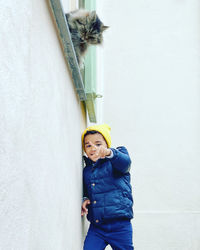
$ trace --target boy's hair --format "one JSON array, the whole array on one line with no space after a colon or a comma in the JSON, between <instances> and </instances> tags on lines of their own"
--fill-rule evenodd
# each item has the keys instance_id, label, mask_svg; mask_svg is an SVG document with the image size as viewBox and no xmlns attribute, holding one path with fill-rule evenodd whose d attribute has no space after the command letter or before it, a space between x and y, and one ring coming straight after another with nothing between
<instances>
[{"instance_id":1,"label":"boy's hair","mask_svg":"<svg viewBox=\"0 0 200 250\"><path fill-rule=\"evenodd\" d=\"M101 133L95 130L90 130L86 132L83 139L84 146L85 144L85 137L88 135L98 134L102 135L107 145L108 146L107 142L104 137Z\"/></svg>"}]
</instances>

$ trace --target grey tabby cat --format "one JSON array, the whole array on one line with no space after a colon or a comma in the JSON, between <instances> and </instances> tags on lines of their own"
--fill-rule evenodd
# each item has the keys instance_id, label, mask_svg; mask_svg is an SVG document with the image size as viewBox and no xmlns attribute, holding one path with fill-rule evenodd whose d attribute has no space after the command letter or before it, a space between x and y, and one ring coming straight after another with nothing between
<instances>
[{"instance_id":1,"label":"grey tabby cat","mask_svg":"<svg viewBox=\"0 0 200 250\"><path fill-rule=\"evenodd\" d=\"M87 49L90 44L96 45L97 44L101 44L103 40L103 38L102 34L108 27L103 24L97 15L95 11L90 12L82 9L80 9L75 11L65 14L67 21L68 21L69 29L71 33L72 40L75 50L78 62L81 67L82 65L82 60L85 53Z\"/></svg>"}]
</instances>

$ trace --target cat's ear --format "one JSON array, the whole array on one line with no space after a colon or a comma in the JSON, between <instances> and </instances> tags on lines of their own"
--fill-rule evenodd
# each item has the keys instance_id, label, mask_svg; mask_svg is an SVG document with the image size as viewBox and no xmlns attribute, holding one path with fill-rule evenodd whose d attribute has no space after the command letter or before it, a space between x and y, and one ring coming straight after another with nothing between
<instances>
[{"instance_id":1,"label":"cat's ear","mask_svg":"<svg viewBox=\"0 0 200 250\"><path fill-rule=\"evenodd\" d=\"M103 25L101 29L103 31L104 31L109 28L109 26L105 26Z\"/></svg>"},{"instance_id":2,"label":"cat's ear","mask_svg":"<svg viewBox=\"0 0 200 250\"><path fill-rule=\"evenodd\" d=\"M97 17L96 11L92 11L90 15L91 20L96 20L96 15Z\"/></svg>"}]
</instances>

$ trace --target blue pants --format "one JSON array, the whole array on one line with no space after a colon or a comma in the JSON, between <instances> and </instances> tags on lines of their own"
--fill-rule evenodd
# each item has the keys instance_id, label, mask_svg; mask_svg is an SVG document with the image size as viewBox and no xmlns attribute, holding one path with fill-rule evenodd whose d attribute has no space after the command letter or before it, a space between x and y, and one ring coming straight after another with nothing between
<instances>
[{"instance_id":1,"label":"blue pants","mask_svg":"<svg viewBox=\"0 0 200 250\"><path fill-rule=\"evenodd\" d=\"M118 220L113 222L105 223L100 225L96 225L90 224L90 225L84 244L84 250L104 250L107 245L111 246L113 250L132 250L134 249L132 241L132 226L130 221L128 220Z\"/></svg>"}]
</instances>

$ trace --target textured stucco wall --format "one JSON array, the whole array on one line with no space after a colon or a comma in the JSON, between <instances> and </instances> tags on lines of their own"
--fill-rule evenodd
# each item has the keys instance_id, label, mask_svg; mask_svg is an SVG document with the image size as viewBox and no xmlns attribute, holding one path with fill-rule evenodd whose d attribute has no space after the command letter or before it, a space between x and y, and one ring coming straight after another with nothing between
<instances>
[{"instance_id":1,"label":"textured stucco wall","mask_svg":"<svg viewBox=\"0 0 200 250\"><path fill-rule=\"evenodd\" d=\"M1 2L0 19L1 31L0 48L1 52L0 63L0 167L0 250L76 250L81 249L83 224L80 215L80 211L82 191L81 150L80 134L85 125L85 121L83 109L77 98L62 52L53 22L46 1L34 0L24 0L16 1L9 0Z\"/></svg>"},{"instance_id":2,"label":"textured stucco wall","mask_svg":"<svg viewBox=\"0 0 200 250\"><path fill-rule=\"evenodd\" d=\"M199 238L200 232L200 135L199 131L200 125L200 83L200 26L199 22L200 14L200 0L170 1L151 0L139 1L102 0L98 2L98 12L104 23L110 27L106 32L103 49L101 47L102 59L100 70L104 72L103 82L104 82L103 104L104 122L108 122L112 128L113 145L123 144L127 146L133 159L133 167L132 171L135 203L135 219L133 220L134 242L137 250L200 250L200 244Z\"/></svg>"}]
</instances>

